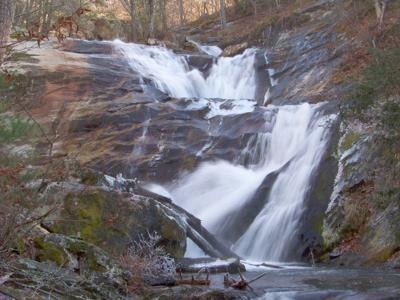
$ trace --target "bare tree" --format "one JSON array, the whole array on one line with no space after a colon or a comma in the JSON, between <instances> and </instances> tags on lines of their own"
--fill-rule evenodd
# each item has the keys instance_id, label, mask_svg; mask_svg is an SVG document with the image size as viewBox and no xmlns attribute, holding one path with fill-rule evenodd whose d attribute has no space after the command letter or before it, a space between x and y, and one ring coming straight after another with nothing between
<instances>
[{"instance_id":1,"label":"bare tree","mask_svg":"<svg viewBox=\"0 0 400 300\"><path fill-rule=\"evenodd\" d=\"M131 40L134 41L138 40L143 34L143 29L141 23L139 19L139 15L137 6L135 0L120 0L120 2L124 8L128 13L131 19Z\"/></svg>"},{"instance_id":2,"label":"bare tree","mask_svg":"<svg viewBox=\"0 0 400 300\"><path fill-rule=\"evenodd\" d=\"M179 15L180 23L181 27L185 22L185 20L184 5L183 0L179 0Z\"/></svg>"},{"instance_id":3,"label":"bare tree","mask_svg":"<svg viewBox=\"0 0 400 300\"><path fill-rule=\"evenodd\" d=\"M222 28L225 28L226 26L227 21L226 18L226 13L225 0L220 0L220 10L221 20L221 24Z\"/></svg>"},{"instance_id":4,"label":"bare tree","mask_svg":"<svg viewBox=\"0 0 400 300\"><path fill-rule=\"evenodd\" d=\"M389 0L374 0L374 2L377 18L377 22L380 30L382 28L384 17Z\"/></svg>"},{"instance_id":5,"label":"bare tree","mask_svg":"<svg viewBox=\"0 0 400 300\"><path fill-rule=\"evenodd\" d=\"M4 55L6 50L6 46L9 41L14 14L15 6L15 1L13 0L1 0L0 3L0 62L4 59Z\"/></svg>"}]
</instances>

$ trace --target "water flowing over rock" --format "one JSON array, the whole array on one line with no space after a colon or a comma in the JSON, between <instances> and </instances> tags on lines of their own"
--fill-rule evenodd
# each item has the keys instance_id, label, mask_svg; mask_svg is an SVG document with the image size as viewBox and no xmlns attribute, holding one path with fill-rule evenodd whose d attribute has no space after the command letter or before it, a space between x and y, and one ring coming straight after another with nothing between
<instances>
[{"instance_id":1,"label":"water flowing over rock","mask_svg":"<svg viewBox=\"0 0 400 300\"><path fill-rule=\"evenodd\" d=\"M77 157L82 164L113 176L122 173L124 178L135 178L138 184L169 197L200 219L206 228L244 257L260 260L298 260L306 248L313 244L318 232L314 234L299 248L304 223L312 225L319 216L307 216L313 198L314 186L318 186L319 163L325 160L334 116L331 104L306 104L308 91L297 88L290 91L290 99L301 99L285 106L287 93L282 90L290 73L278 71L286 65L278 60L272 50L251 48L233 57L211 57L206 55L178 53L163 47L113 42L84 42L69 40L64 45L64 51L70 59L62 64L51 64L39 55L40 65L57 72L62 72L63 76L46 83L44 94L52 111L45 113L41 107L34 111L37 119L49 121L61 119L59 135L62 142L55 146L55 153ZM282 35L277 44L284 40L293 47L299 36ZM196 232L187 231L201 248L206 245ZM69 83L80 81L79 87L74 86L74 94ZM293 66L294 72L299 74L306 71ZM263 107L272 101L276 106ZM59 106L60 97L67 101ZM279 242L273 232L279 232ZM42 79L44 74L39 72L37 77ZM319 209L325 211L324 202ZM329 194L329 185L324 193ZM256 245L252 250L248 245Z\"/></svg>"},{"instance_id":2,"label":"water flowing over rock","mask_svg":"<svg viewBox=\"0 0 400 300\"><path fill-rule=\"evenodd\" d=\"M116 46L120 49L127 59L132 68L144 77L151 80L155 84L157 88L173 97L184 98L210 98L233 99L254 99L255 95L256 82L255 56L257 49L249 49L241 55L233 58L221 58L210 68L208 76L204 77L202 73L197 69L190 69L189 65L185 57L177 55L172 51L162 47L148 47L141 45L131 44L127 44L120 42L115 42Z\"/></svg>"},{"instance_id":3,"label":"water flowing over rock","mask_svg":"<svg viewBox=\"0 0 400 300\"><path fill-rule=\"evenodd\" d=\"M68 38L61 43L43 41L40 48L33 48L5 68L18 79L21 102L49 136L51 145L50 168L41 162L24 167L28 172L17 175L46 174L41 180L28 180L26 187L39 191L33 205L21 197L22 209L34 208L33 216L53 207L28 235L13 245L11 268L0 277L0 297L29 298L28 292L39 286L38 296L49 297L48 290L66 298L130 299L138 293L130 285L141 273L144 284L157 285L143 292L143 298L188 299L254 299L339 297L374 298L399 296L398 274L385 270L337 268L333 265L376 265L400 268L399 189L383 184L388 178L386 170L398 171L398 154L384 162L380 158L388 151L378 140L370 121L341 120L342 96L349 86L344 78L354 63L346 57L353 43L343 31L343 20L347 18L346 9L357 9L351 0L318 0L313 1L284 1L276 8L239 19L233 19L224 30L212 20L193 29L178 28L179 45L150 38L145 45L113 41L86 41ZM162 246L164 260L158 260L157 269L168 269L168 277L156 272L142 272L125 260L130 248L152 234L159 236L156 247ZM39 159L49 157L47 145L40 140L36 148L18 140L16 145L5 145L4 150L16 155L38 152ZM244 274L254 288L239 292L224 285L224 272ZM184 286L178 278L180 271L183 279L210 275L211 287ZM114 35L108 29L96 21L99 40ZM165 288L157 286L175 284L179 286ZM22 42L28 49L34 42Z\"/></svg>"},{"instance_id":4,"label":"water flowing over rock","mask_svg":"<svg viewBox=\"0 0 400 300\"><path fill-rule=\"evenodd\" d=\"M169 194L175 202L200 218L209 230L223 238L232 228L225 226L235 212L246 206L268 174L276 171L286 165L285 169L276 176L275 183L271 185L269 198L265 196L264 202L259 211L252 212L256 215L249 223L249 227L238 240L227 240L235 250L245 257L257 260L287 260L298 243L295 239L300 219L304 210L304 202L309 190L311 178L319 163L326 147L330 122L335 119L335 115L325 116L318 113L319 105L302 104L295 106L272 107L263 112L265 119L273 117L269 126L272 131L257 134L260 141L255 142L258 147L247 146L245 150L253 162L252 166L233 164L227 161L216 161L209 163L204 163L192 174L182 176L178 181L167 188ZM225 104L209 98L238 99L253 99L256 92L255 77L255 50L248 50L242 55L231 58L219 58L210 69L206 77L198 69L190 70L185 59L164 48L150 48L142 46L117 43L134 70L151 81L161 90L175 97L202 98L186 107L191 109L209 106L211 110L206 117L210 119L219 115L243 114L255 110L246 108L252 105L245 102L230 102L231 106L221 109ZM233 96L231 84L235 84L238 78L244 85L237 85ZM160 190L155 184L147 187L156 192ZM212 145L206 144L199 154ZM269 77L275 73L268 69ZM257 154L262 160L253 159ZM184 90L176 90L176 87L184 87ZM263 125L260 130L265 130L267 126Z\"/></svg>"},{"instance_id":5,"label":"water flowing over rock","mask_svg":"<svg viewBox=\"0 0 400 300\"><path fill-rule=\"evenodd\" d=\"M176 203L199 217L208 229L223 238L234 228L230 226L224 226L237 211L241 212L253 199L257 190L268 175L277 171L281 171L270 186L269 196L265 194L258 211L251 211L256 215L240 239L227 241L234 244L234 248L241 256L257 260L273 260L278 261L287 259L296 245L296 230L303 212L305 198L309 189L310 179L319 163L327 142L327 126L334 116L323 116L318 111L319 105L302 104L298 106L286 106L274 108L276 113L272 132L259 135L256 144L260 142L264 155L254 158L257 154L257 147L253 147L251 152L253 164L248 166L221 161L202 164L197 171L183 178L169 188L169 192ZM237 220L239 228L241 223L240 217Z\"/></svg>"}]
</instances>

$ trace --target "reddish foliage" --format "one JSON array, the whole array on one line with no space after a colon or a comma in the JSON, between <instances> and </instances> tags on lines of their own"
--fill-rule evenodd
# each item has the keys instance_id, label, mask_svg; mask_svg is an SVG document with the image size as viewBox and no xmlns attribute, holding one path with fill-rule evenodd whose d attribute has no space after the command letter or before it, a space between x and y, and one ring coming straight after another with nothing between
<instances>
[{"instance_id":1,"label":"reddish foliage","mask_svg":"<svg viewBox=\"0 0 400 300\"><path fill-rule=\"evenodd\" d=\"M10 83L12 80L13 79L11 73L8 73L10 72L6 69L4 69L3 72L4 74L4 78L7 83Z\"/></svg>"},{"instance_id":2,"label":"reddish foliage","mask_svg":"<svg viewBox=\"0 0 400 300\"><path fill-rule=\"evenodd\" d=\"M343 241L342 242L339 247L341 253L355 252L359 251L360 241L360 235L359 233L355 233L349 238Z\"/></svg>"},{"instance_id":3,"label":"reddish foliage","mask_svg":"<svg viewBox=\"0 0 400 300\"><path fill-rule=\"evenodd\" d=\"M36 40L39 47L42 41L49 38L49 33L53 32L58 41L61 42L67 37L62 31L67 30L70 36L72 33L75 25L76 30L76 34L79 30L79 26L75 18L81 17L85 13L90 11L89 9L80 7L70 16L61 16L57 19L56 23L51 26L51 30L47 32L40 32L40 23L36 22L30 25L27 29L27 34L20 32L16 33L16 37L18 41L29 41Z\"/></svg>"},{"instance_id":4,"label":"reddish foliage","mask_svg":"<svg viewBox=\"0 0 400 300\"><path fill-rule=\"evenodd\" d=\"M0 177L5 176L7 176L14 180L17 180L16 175L17 175L26 167L21 164L16 165L18 166L7 168L0 168Z\"/></svg>"}]
</instances>

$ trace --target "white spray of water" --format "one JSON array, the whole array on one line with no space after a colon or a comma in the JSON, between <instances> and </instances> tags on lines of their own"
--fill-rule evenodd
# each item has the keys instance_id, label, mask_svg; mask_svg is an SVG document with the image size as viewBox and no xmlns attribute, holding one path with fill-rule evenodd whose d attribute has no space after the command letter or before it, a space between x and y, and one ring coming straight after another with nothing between
<instances>
[{"instance_id":1,"label":"white spray of water","mask_svg":"<svg viewBox=\"0 0 400 300\"><path fill-rule=\"evenodd\" d=\"M217 46L202 45L195 41L189 39L188 41L197 47L199 50L200 51L208 55L212 56L216 58L220 56L223 52L223 50Z\"/></svg>"},{"instance_id":2,"label":"white spray of water","mask_svg":"<svg viewBox=\"0 0 400 300\"><path fill-rule=\"evenodd\" d=\"M131 67L144 77L152 80L158 89L174 97L183 98L209 98L232 99L254 99L256 87L256 78L255 61L256 49L248 49L242 54L232 57L223 57L219 58L209 71L209 75L205 78L199 70L195 69L191 69L187 61L183 55L177 55L173 51L163 47L153 47L137 44L129 44L119 41L115 41L114 45L123 53Z\"/></svg>"},{"instance_id":3,"label":"white spray of water","mask_svg":"<svg viewBox=\"0 0 400 300\"><path fill-rule=\"evenodd\" d=\"M301 105L274 107L277 112L271 133L260 134L256 136L256 141L249 141L253 145L243 150L242 157L247 159L248 167L221 161L203 163L195 172L184 177L176 184L169 187L169 192L176 203L201 219L206 227L212 232L218 232L220 228L228 216L245 205L255 193L267 175L286 165L288 166L280 173L272 187L269 198L264 200L266 204L240 239L234 244L233 249L246 258L261 261L266 260L283 261L288 257L291 243L296 235L296 229L303 213L307 193L313 172L318 165L326 147L328 135L328 129L327 122L334 116L322 116L319 112L320 105L301 104Z\"/></svg>"},{"instance_id":4,"label":"white spray of water","mask_svg":"<svg viewBox=\"0 0 400 300\"><path fill-rule=\"evenodd\" d=\"M312 176L320 162L325 151L329 135L329 123L335 119L335 115L325 116L319 115L313 107L307 104L299 106L293 106L288 110L280 110L271 137L266 164L280 164L291 161L287 168L279 174L271 189L268 201L246 232L236 243L234 248L238 253L255 260L266 260L279 261L287 259L296 244L299 222L305 210L305 201L309 190Z\"/></svg>"}]
</instances>

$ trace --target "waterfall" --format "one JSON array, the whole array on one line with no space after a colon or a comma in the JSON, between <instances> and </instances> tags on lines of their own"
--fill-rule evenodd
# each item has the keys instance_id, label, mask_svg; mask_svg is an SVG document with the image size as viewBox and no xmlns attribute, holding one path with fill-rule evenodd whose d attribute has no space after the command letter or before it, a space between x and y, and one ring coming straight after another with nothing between
<instances>
[{"instance_id":1,"label":"waterfall","mask_svg":"<svg viewBox=\"0 0 400 300\"><path fill-rule=\"evenodd\" d=\"M198 69L191 69L184 55L177 55L173 51L163 47L153 47L136 44L129 44L119 41L115 41L114 45L123 53L131 67L144 77L151 80L157 88L173 97L182 98L208 98L231 99L254 99L256 87L256 71L254 67L257 49L248 49L243 54L232 57L222 57L218 59L209 72L208 76L204 76Z\"/></svg>"},{"instance_id":2,"label":"waterfall","mask_svg":"<svg viewBox=\"0 0 400 300\"><path fill-rule=\"evenodd\" d=\"M329 123L335 119L335 115L325 116L318 112L318 105L303 104L296 106L285 106L280 108L277 116L275 125L268 145L266 162L259 161L263 164L262 169L274 169L288 165L277 177L270 191L266 204L243 235L234 245L234 250L246 257L256 260L263 260L282 261L290 257L291 252L296 245L298 239L297 232L298 226L305 209L305 203L308 193L313 173L317 168L326 149L329 133Z\"/></svg>"},{"instance_id":3,"label":"waterfall","mask_svg":"<svg viewBox=\"0 0 400 300\"><path fill-rule=\"evenodd\" d=\"M248 156L248 167L223 161L203 163L194 173L184 177L177 183L169 187L169 192L176 203L201 219L207 229L223 237L225 233L231 229L223 226L226 221L235 211L239 211L251 200L257 190L268 175L286 166L284 170L279 173L271 189L269 196L264 199L264 206L239 240L234 241L233 248L239 255L251 259L261 261L267 260L276 261L283 261L288 258L292 249L295 245L296 231L304 211L304 206L312 174L318 165L326 147L328 135L328 123L333 116L323 116L319 111L320 105L305 104L300 105L286 106L273 109L277 110L272 132L257 135L255 145L244 150L243 156Z\"/></svg>"},{"instance_id":4,"label":"waterfall","mask_svg":"<svg viewBox=\"0 0 400 300\"><path fill-rule=\"evenodd\" d=\"M299 105L271 106L263 108L265 121L264 128L260 128L260 132L250 138L247 145L233 162L220 160L202 163L193 173L182 175L178 181L163 187L153 184L147 186L148 190L170 196L175 203L189 211L201 220L206 228L229 243L234 250L243 257L259 261L287 261L296 246L297 232L305 207L312 177L324 153L329 136L329 123L335 116L322 114L322 104L312 104L304 103ZM248 49L243 54L230 58L221 57L216 60L206 76L196 69L190 68L185 57L163 47L151 47L134 44L126 44L118 41L114 44L122 52L133 69L145 78L150 80L162 91L174 97L197 98L186 109L207 105L211 109L205 118L252 112L255 104L256 77L255 62L256 49ZM238 227L238 236L228 235L233 225ZM251 213L246 212L247 207L255 208ZM273 70L267 69L272 81ZM271 88L278 83L275 79L271 84ZM225 105L225 101L231 101L233 105ZM207 144L202 148L211 146Z\"/></svg>"}]
</instances>

